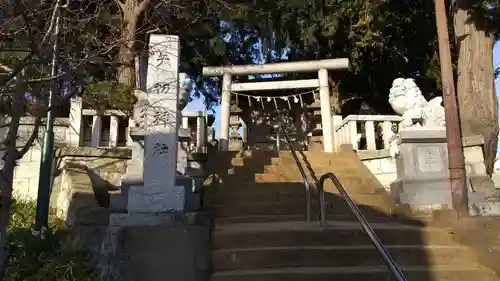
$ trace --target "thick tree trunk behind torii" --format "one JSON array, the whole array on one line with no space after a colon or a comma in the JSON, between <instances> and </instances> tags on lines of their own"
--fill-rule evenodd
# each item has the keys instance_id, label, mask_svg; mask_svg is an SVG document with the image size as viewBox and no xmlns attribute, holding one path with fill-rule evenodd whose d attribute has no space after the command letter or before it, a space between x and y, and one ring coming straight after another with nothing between
<instances>
[{"instance_id":1,"label":"thick tree trunk behind torii","mask_svg":"<svg viewBox=\"0 0 500 281\"><path fill-rule=\"evenodd\" d=\"M459 56L457 74L457 93L459 105L462 132L462 136L470 136L479 134L483 136L485 143L484 147L485 161L489 175L493 172L497 148L499 130L498 119L498 100L495 91L494 83L493 48L494 39L492 35L484 31L477 28L473 21L471 21L467 11L462 9L456 9L454 16L454 25L455 35L459 49Z\"/></svg>"},{"instance_id":2,"label":"thick tree trunk behind torii","mask_svg":"<svg viewBox=\"0 0 500 281\"><path fill-rule=\"evenodd\" d=\"M133 89L136 88L136 73L135 64L137 33L138 28L142 22L140 22L145 11L149 8L150 0L122 0L124 1L117 0L122 12L122 20L121 43L118 56L118 59L120 66L118 70L117 79L119 83L129 86Z\"/></svg>"}]
</instances>

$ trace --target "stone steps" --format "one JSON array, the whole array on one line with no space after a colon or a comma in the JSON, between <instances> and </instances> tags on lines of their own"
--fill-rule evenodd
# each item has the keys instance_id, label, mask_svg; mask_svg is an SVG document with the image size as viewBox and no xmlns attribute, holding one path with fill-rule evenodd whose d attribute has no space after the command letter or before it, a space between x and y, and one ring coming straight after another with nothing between
<instances>
[{"instance_id":1,"label":"stone steps","mask_svg":"<svg viewBox=\"0 0 500 281\"><path fill-rule=\"evenodd\" d=\"M212 281L286 281L310 280L315 281L394 280L389 274L387 267L345 202L331 182L325 183L326 225L322 228L319 223L319 197L311 176L318 176L327 172L334 172L346 190L401 268L409 280L456 281L467 281L473 279L490 281L499 280L489 269L481 266L474 251L459 244L452 230L434 227L429 223L402 216L395 216L395 208L390 197L376 179L352 151L338 153L304 152L298 156L304 164L311 164L307 172L311 186L312 223L305 221L305 193L302 178L290 153L284 152L277 155L266 155L260 152L244 152L242 158L232 161L237 166L219 174L221 179L218 184L206 187L205 195L214 215L214 225L211 236L212 258Z\"/></svg>"},{"instance_id":2,"label":"stone steps","mask_svg":"<svg viewBox=\"0 0 500 281\"><path fill-rule=\"evenodd\" d=\"M275 216L276 215L298 215L305 214L306 210L306 204L305 195L299 194L291 194L279 197L275 200L268 197L261 197L261 200L255 197L249 197L254 201L238 199L234 199L233 202L229 201L222 201L212 197L210 202L214 211L214 216L217 218L232 216L237 216L242 217L246 216L267 215ZM371 201L365 196L362 195L352 200L358 203L358 207L364 211L367 218L383 217L392 212L391 206L386 205L381 199L376 197ZM325 209L328 216L335 217L336 215L349 214L350 210L346 202L339 198L325 200ZM319 214L319 201L318 197L311 197L311 207L315 214Z\"/></svg>"},{"instance_id":3,"label":"stone steps","mask_svg":"<svg viewBox=\"0 0 500 281\"><path fill-rule=\"evenodd\" d=\"M372 245L338 245L334 246L302 246L280 247L240 248L216 250L212 252L212 265L215 270L241 270L294 267L326 267L377 266L384 266L385 264L380 255ZM396 261L402 266L427 266L434 263L438 264L467 266L474 261L475 253L467 247L457 246L392 245L386 247Z\"/></svg>"},{"instance_id":4,"label":"stone steps","mask_svg":"<svg viewBox=\"0 0 500 281\"><path fill-rule=\"evenodd\" d=\"M268 269L249 270L219 271L212 275L211 281L281 281L303 281L307 280L314 281L369 281L394 280L389 273L386 266L353 266L351 267L299 267ZM427 281L444 280L448 281L475 280L488 281L499 280L494 274L488 271L484 267L474 266L411 266L401 268L408 280L423 280Z\"/></svg>"},{"instance_id":5,"label":"stone steps","mask_svg":"<svg viewBox=\"0 0 500 281\"><path fill-rule=\"evenodd\" d=\"M371 242L361 228L358 222L353 220L349 221L328 221L326 227L320 227L318 222L290 221L267 223L240 223L215 225L212 238L212 246L213 250L223 249L246 248L275 247L310 246L359 245L371 245ZM395 245L449 245L454 242L454 234L437 228L423 228L398 224L384 223L372 223L372 227L383 243Z\"/></svg>"}]
</instances>

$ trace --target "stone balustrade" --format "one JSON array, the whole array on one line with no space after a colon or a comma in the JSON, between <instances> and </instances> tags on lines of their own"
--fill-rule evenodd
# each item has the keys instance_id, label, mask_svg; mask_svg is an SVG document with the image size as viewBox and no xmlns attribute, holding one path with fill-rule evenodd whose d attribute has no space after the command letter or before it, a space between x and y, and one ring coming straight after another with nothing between
<instances>
[{"instance_id":1,"label":"stone balustrade","mask_svg":"<svg viewBox=\"0 0 500 281\"><path fill-rule=\"evenodd\" d=\"M67 148L90 149L89 156L96 157L90 152L102 149L130 149L129 124L129 118L123 112L112 110L97 114L96 110L82 108L81 98L74 98L71 102L70 118L56 118L54 129L55 149ZM212 128L213 116L204 112L186 112L182 114L182 124L179 129L179 145L186 149L178 149L178 172L191 176L192 164L191 154L206 153L208 143L214 140L215 136ZM36 199L38 186L39 171L41 158L41 145L45 127L41 126L38 133L38 140L18 162L19 163L14 172L14 181L15 197L30 200ZM18 147L22 147L32 134L35 121L34 117L23 117L20 122L18 143ZM7 124L0 123L0 128L6 128ZM0 147L0 152L2 155L4 148Z\"/></svg>"},{"instance_id":2,"label":"stone balustrade","mask_svg":"<svg viewBox=\"0 0 500 281\"><path fill-rule=\"evenodd\" d=\"M393 129L395 127L402 121L402 117L395 115L350 115L342 119L342 116L336 115L333 118L333 132L334 148L338 150L342 144L351 144L355 150L366 150L371 151L384 149L388 149L390 145L390 139L395 133ZM363 144L362 140L365 140Z\"/></svg>"}]
</instances>

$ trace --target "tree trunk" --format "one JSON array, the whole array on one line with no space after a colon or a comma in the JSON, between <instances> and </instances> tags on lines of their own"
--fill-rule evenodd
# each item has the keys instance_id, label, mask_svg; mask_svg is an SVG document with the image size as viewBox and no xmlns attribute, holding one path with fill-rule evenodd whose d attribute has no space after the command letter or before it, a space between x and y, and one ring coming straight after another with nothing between
<instances>
[{"instance_id":1,"label":"tree trunk","mask_svg":"<svg viewBox=\"0 0 500 281\"><path fill-rule=\"evenodd\" d=\"M331 99L330 97L332 113L333 115L337 115L341 114L342 104L342 103L339 90L338 83L335 81L330 77L329 78L330 87L331 95Z\"/></svg>"},{"instance_id":2,"label":"tree trunk","mask_svg":"<svg viewBox=\"0 0 500 281\"><path fill-rule=\"evenodd\" d=\"M132 88L136 88L135 65L135 45L137 26L138 17L136 8L138 4L136 0L126 0L121 6L123 16L122 20L123 24L121 38L122 42L119 50L118 59L120 65L118 72L117 79L119 83L126 85Z\"/></svg>"},{"instance_id":3,"label":"tree trunk","mask_svg":"<svg viewBox=\"0 0 500 281\"><path fill-rule=\"evenodd\" d=\"M9 223L12 202L13 182L13 178L16 162L19 156L16 143L20 119L23 113L23 99L24 89L19 83L13 98L11 110L11 116L8 133L4 142L5 144L5 153L3 157L4 163L3 169L0 172L0 197L1 195L0 208L0 269L2 269L5 261L5 247L7 240L7 231Z\"/></svg>"},{"instance_id":4,"label":"tree trunk","mask_svg":"<svg viewBox=\"0 0 500 281\"><path fill-rule=\"evenodd\" d=\"M457 92L461 122L462 136L483 135L485 143L484 146L485 162L488 174L491 175L493 171L497 148L499 130L498 119L498 100L496 95L494 86L493 49L494 37L490 34L477 28L473 21L471 21L467 10L456 8L454 15L454 27L459 53L457 77Z\"/></svg>"}]
</instances>

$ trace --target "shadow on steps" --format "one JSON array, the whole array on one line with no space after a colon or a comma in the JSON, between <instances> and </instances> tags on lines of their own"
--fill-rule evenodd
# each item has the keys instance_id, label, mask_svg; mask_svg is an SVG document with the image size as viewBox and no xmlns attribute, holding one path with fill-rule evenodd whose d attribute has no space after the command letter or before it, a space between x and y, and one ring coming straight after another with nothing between
<instances>
[{"instance_id":1,"label":"shadow on steps","mask_svg":"<svg viewBox=\"0 0 500 281\"><path fill-rule=\"evenodd\" d=\"M285 181L297 170L276 160L277 154L260 154L254 160L251 155L242 160L245 164L232 174L226 172L232 169L232 159L223 160L219 158L214 162L218 172L216 180L208 181L205 194L206 202L213 211L215 222L211 235L211 255L212 281L242 281L310 280L314 281L333 280L392 280L385 264L358 223L343 199L333 192L326 195L328 225L322 229L318 221L319 211L317 191L312 190L312 222L305 222L305 191L300 179ZM388 196L382 192L358 193L346 183L345 188L362 212L409 280L439 281L443 280L466 281L479 278L483 280L500 280L489 268L482 266L476 250L460 243L448 228L428 226L427 222L409 217L395 215L392 203L387 201ZM308 176L314 175L314 163L309 163ZM263 178L253 177L257 173L272 174ZM274 169L269 169L266 165L273 165ZM278 181L272 182L273 175Z\"/></svg>"}]
</instances>

